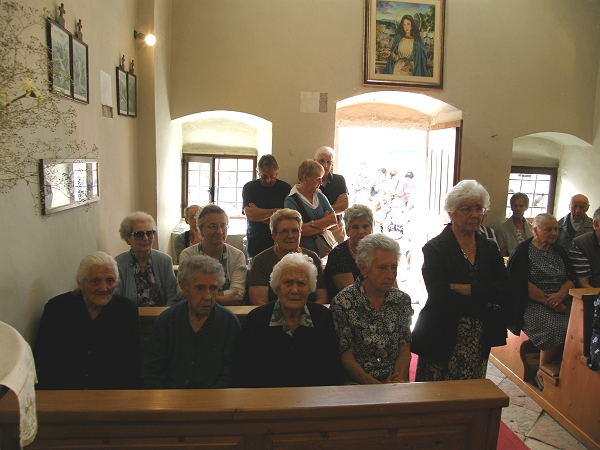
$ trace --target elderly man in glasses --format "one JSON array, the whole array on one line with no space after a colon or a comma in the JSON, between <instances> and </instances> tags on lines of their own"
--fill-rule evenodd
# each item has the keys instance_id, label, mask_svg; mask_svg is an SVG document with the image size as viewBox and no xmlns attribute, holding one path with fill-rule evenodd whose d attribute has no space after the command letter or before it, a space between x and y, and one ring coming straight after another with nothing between
<instances>
[{"instance_id":1,"label":"elderly man in glasses","mask_svg":"<svg viewBox=\"0 0 600 450\"><path fill-rule=\"evenodd\" d=\"M132 300L139 306L171 306L179 301L177 294L177 283L173 269L172 259L169 255L151 248L156 232L156 224L152 216L142 211L138 211L130 214L122 220L119 232L121 237L130 246L130 250L115 257L118 266L119 274L117 288L117 293Z\"/></svg>"},{"instance_id":2,"label":"elderly man in glasses","mask_svg":"<svg viewBox=\"0 0 600 450\"><path fill-rule=\"evenodd\" d=\"M277 179L278 163L272 155L268 154L262 156L258 162L258 179L245 184L242 191L243 203L243 212L247 218L247 253L250 261L258 254L273 245L273 241L269 227L269 220L272 214L283 207L284 201L291 189L290 185L284 181Z\"/></svg>"}]
</instances>

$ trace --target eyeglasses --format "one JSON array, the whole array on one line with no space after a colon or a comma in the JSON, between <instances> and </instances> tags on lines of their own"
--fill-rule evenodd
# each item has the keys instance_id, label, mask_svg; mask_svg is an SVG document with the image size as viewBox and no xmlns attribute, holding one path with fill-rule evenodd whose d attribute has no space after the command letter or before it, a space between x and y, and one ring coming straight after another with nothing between
<instances>
[{"instance_id":1,"label":"eyeglasses","mask_svg":"<svg viewBox=\"0 0 600 450\"><path fill-rule=\"evenodd\" d=\"M145 235L148 239L152 239L156 233L156 230L149 230L147 231L137 231L132 233L135 239L139 240L143 240Z\"/></svg>"},{"instance_id":2,"label":"eyeglasses","mask_svg":"<svg viewBox=\"0 0 600 450\"><path fill-rule=\"evenodd\" d=\"M475 207L469 206L464 206L457 209L469 216L475 211L477 215L485 215L487 211L487 208L479 205Z\"/></svg>"},{"instance_id":3,"label":"eyeglasses","mask_svg":"<svg viewBox=\"0 0 600 450\"><path fill-rule=\"evenodd\" d=\"M279 234L287 235L291 233L293 236L297 236L300 234L300 230L298 229L284 229L277 232Z\"/></svg>"},{"instance_id":4,"label":"eyeglasses","mask_svg":"<svg viewBox=\"0 0 600 450\"><path fill-rule=\"evenodd\" d=\"M205 227L212 231L214 231L220 228L222 230L226 230L229 228L228 224L224 224L224 223L219 225L212 223L214 224L206 225Z\"/></svg>"}]
</instances>

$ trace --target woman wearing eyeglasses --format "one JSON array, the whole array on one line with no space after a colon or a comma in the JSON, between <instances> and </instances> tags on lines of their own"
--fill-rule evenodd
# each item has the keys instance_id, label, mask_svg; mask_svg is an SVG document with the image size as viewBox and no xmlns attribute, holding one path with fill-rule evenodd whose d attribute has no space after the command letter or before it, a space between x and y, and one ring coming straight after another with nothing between
<instances>
[{"instance_id":1,"label":"woman wearing eyeglasses","mask_svg":"<svg viewBox=\"0 0 600 450\"><path fill-rule=\"evenodd\" d=\"M167 254L151 248L156 232L156 224L152 216L142 211L138 211L130 214L122 220L119 232L122 239L130 245L130 250L115 257L119 272L119 278L116 290L118 294L129 298L139 306L171 306L179 301L176 288L177 284L173 268L172 258Z\"/></svg>"},{"instance_id":2,"label":"woman wearing eyeglasses","mask_svg":"<svg viewBox=\"0 0 600 450\"><path fill-rule=\"evenodd\" d=\"M478 231L489 204L489 193L476 180L463 180L448 193L444 207L451 221L442 232L423 247L424 261L422 272L428 294L427 302L420 314L413 331L411 351L419 356L415 381L434 381L485 378L489 353L492 346L505 345L507 334L506 321L511 315L513 310L512 291L509 277L497 245L485 239Z\"/></svg>"},{"instance_id":3,"label":"woman wearing eyeglasses","mask_svg":"<svg viewBox=\"0 0 600 450\"><path fill-rule=\"evenodd\" d=\"M243 252L236 248L225 243L228 227L228 217L224 210L217 205L209 204L203 208L197 220L197 226L203 241L182 251L179 258L180 263L198 254L204 254L219 261L225 271L225 282L217 295L216 301L222 305L241 305L245 292L247 269Z\"/></svg>"}]
</instances>

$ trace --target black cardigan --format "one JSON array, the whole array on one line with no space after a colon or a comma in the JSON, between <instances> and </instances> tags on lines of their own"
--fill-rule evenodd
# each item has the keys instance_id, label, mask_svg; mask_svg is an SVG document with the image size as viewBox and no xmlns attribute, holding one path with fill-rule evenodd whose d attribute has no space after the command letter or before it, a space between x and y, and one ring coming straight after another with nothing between
<instances>
[{"instance_id":1,"label":"black cardigan","mask_svg":"<svg viewBox=\"0 0 600 450\"><path fill-rule=\"evenodd\" d=\"M500 321L513 315L514 299L511 282L496 243L488 241L480 233L475 233L477 245L478 269L478 280L472 284L470 280L469 266L449 224L441 234L431 240L423 247L424 261L422 271L428 294L428 300L420 314L413 331L411 351L430 359L443 362L448 361L455 346L459 319L463 316L475 317L483 320L484 330L484 343L489 346L504 342L507 336L505 323L498 324L498 317L487 307L488 303L495 304L501 307ZM471 296L464 296L450 289L450 283L471 284Z\"/></svg>"},{"instance_id":2,"label":"black cardigan","mask_svg":"<svg viewBox=\"0 0 600 450\"><path fill-rule=\"evenodd\" d=\"M508 262L508 271L514 282L515 294L517 298L517 307L515 308L513 317L509 320L509 330L518 337L522 328L524 311L529 299L528 288L529 265L528 248L533 238L529 238L513 249ZM555 243L550 245L560 256L565 266L569 279L574 280L574 276L568 255L561 245Z\"/></svg>"}]
</instances>

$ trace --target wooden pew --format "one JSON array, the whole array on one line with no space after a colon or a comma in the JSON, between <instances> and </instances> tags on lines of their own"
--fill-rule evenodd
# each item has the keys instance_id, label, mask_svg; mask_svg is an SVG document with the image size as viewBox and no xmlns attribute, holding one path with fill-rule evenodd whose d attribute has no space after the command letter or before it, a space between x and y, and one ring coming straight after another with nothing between
<instances>
[{"instance_id":1,"label":"wooden pew","mask_svg":"<svg viewBox=\"0 0 600 450\"><path fill-rule=\"evenodd\" d=\"M502 407L509 405L509 398L489 379L442 382L380 385L290 388L199 390L96 391L37 391L38 435L27 449L104 448L111 449L171 448L218 449L361 449L378 450L397 448L496 449ZM0 445L3 450L18 449L18 409L14 395L8 394L0 403Z\"/></svg>"},{"instance_id":2,"label":"wooden pew","mask_svg":"<svg viewBox=\"0 0 600 450\"><path fill-rule=\"evenodd\" d=\"M600 289L571 289L570 293L573 297L573 301L559 376L555 386L546 376L542 393L527 381L527 371L526 364L520 356L528 340L524 334L518 338L509 332L509 341L507 347L493 347L490 360L506 375L510 378L529 396L535 401L566 429L588 448L600 450L600 372L590 370L585 363L589 352L593 306L593 302Z\"/></svg>"},{"instance_id":3,"label":"wooden pew","mask_svg":"<svg viewBox=\"0 0 600 450\"><path fill-rule=\"evenodd\" d=\"M139 307L140 325L140 343L142 354L145 350L156 318L169 307ZM234 313L242 323L249 312L257 306L227 306L224 308L228 309Z\"/></svg>"}]
</instances>

